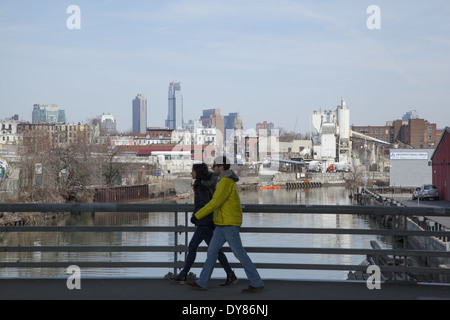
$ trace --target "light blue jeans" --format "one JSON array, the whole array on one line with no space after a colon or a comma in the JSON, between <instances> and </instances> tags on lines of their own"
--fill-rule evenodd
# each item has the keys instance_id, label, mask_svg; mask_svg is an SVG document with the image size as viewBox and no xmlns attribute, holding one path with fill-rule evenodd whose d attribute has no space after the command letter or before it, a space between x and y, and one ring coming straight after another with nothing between
<instances>
[{"instance_id":1,"label":"light blue jeans","mask_svg":"<svg viewBox=\"0 0 450 320\"><path fill-rule=\"evenodd\" d=\"M210 243L208 248L207 257L199 278L196 282L200 286L207 289L209 280L210 280L220 250L226 241L235 256L239 260L243 267L250 283L254 287L259 287L263 286L263 282L256 268L244 248L243 248L239 232L240 227L236 226L216 226Z\"/></svg>"}]
</instances>

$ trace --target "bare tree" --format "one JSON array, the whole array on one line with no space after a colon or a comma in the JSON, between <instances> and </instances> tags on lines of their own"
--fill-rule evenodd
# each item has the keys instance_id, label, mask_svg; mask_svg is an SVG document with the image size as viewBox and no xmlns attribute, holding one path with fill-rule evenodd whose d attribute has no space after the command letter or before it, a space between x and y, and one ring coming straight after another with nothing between
<instances>
[{"instance_id":1,"label":"bare tree","mask_svg":"<svg viewBox=\"0 0 450 320\"><path fill-rule=\"evenodd\" d=\"M349 187L355 187L363 185L363 181L368 178L365 175L366 172L365 167L366 166L361 165L356 167L355 167L353 171L348 175L349 177L350 178L346 181L349 185Z\"/></svg>"},{"instance_id":2,"label":"bare tree","mask_svg":"<svg viewBox=\"0 0 450 320\"><path fill-rule=\"evenodd\" d=\"M23 137L21 156L21 180L23 184L22 192L23 196L29 194L30 201L87 201L93 192L89 186L97 180L98 176L94 158L92 155L90 144L85 135L74 135L69 140L67 132L59 131L52 131L45 127L39 128L35 128L23 133Z\"/></svg>"},{"instance_id":3,"label":"bare tree","mask_svg":"<svg viewBox=\"0 0 450 320\"><path fill-rule=\"evenodd\" d=\"M106 185L106 186L110 187L116 184L118 180L123 174L127 165L127 163L123 161L120 161L119 157L123 154L122 148L118 147L110 148L105 152L102 153L100 157L101 159L101 168L102 176Z\"/></svg>"},{"instance_id":4,"label":"bare tree","mask_svg":"<svg viewBox=\"0 0 450 320\"><path fill-rule=\"evenodd\" d=\"M143 171L139 164L140 171L136 169L122 156L124 153L122 147L108 148L108 143L101 145L93 145L89 139L87 131L63 128L50 128L43 126L41 127L31 127L24 134L21 156L21 180L23 184L22 193L32 201L72 201L83 202L90 201L95 191L94 186L105 185L109 187L121 182L121 178L127 172Z\"/></svg>"},{"instance_id":5,"label":"bare tree","mask_svg":"<svg viewBox=\"0 0 450 320\"><path fill-rule=\"evenodd\" d=\"M48 149L50 142L48 132L40 127L35 130L24 131L22 137L22 142L19 153L21 158L20 171L20 195L28 197L30 201L34 201L37 184L39 183L38 178L40 178L38 169L44 159L43 154L44 150Z\"/></svg>"},{"instance_id":6,"label":"bare tree","mask_svg":"<svg viewBox=\"0 0 450 320\"><path fill-rule=\"evenodd\" d=\"M299 140L306 139L306 134L302 134L297 132L292 131L288 132L288 131L281 127L278 128L279 132L279 141L282 142L290 142L294 140Z\"/></svg>"},{"instance_id":7,"label":"bare tree","mask_svg":"<svg viewBox=\"0 0 450 320\"><path fill-rule=\"evenodd\" d=\"M47 155L45 165L46 173L49 180L60 195L67 201L86 201L92 196L93 192L90 186L98 181L96 160L91 149L89 142L83 136L79 136L67 143L55 142L46 152Z\"/></svg>"}]
</instances>

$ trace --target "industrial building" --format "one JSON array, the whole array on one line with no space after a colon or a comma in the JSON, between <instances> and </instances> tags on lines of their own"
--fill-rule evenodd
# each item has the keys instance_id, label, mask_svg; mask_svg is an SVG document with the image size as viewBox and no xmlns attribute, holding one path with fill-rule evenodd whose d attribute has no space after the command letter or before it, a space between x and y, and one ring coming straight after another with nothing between
<instances>
[{"instance_id":1,"label":"industrial building","mask_svg":"<svg viewBox=\"0 0 450 320\"><path fill-rule=\"evenodd\" d=\"M398 187L419 187L424 184L432 184L432 176L431 157L434 149L390 149L390 185Z\"/></svg>"},{"instance_id":2,"label":"industrial building","mask_svg":"<svg viewBox=\"0 0 450 320\"><path fill-rule=\"evenodd\" d=\"M412 110L404 115L401 120L387 121L385 126L352 126L352 131L389 143L397 144L406 148L425 149L430 149L434 148L439 140L442 133L442 130L437 129L435 123L431 123L424 119L419 118L416 111ZM364 147L364 142L353 142L353 149L359 149Z\"/></svg>"},{"instance_id":3,"label":"industrial building","mask_svg":"<svg viewBox=\"0 0 450 320\"><path fill-rule=\"evenodd\" d=\"M350 128L350 113L348 108L347 108L345 99L341 99L341 105L337 107L335 111L330 110L322 111L314 111L312 118L312 125L317 132L317 133L313 138L314 145L313 150L313 156L314 160L321 162L322 169L327 168L336 163L338 163L345 168L349 168L351 165L351 151Z\"/></svg>"},{"instance_id":4,"label":"industrial building","mask_svg":"<svg viewBox=\"0 0 450 320\"><path fill-rule=\"evenodd\" d=\"M446 127L443 131L443 133L434 152L431 157L432 163L432 181L436 186L438 190L441 201L442 200L450 201L450 127Z\"/></svg>"}]
</instances>

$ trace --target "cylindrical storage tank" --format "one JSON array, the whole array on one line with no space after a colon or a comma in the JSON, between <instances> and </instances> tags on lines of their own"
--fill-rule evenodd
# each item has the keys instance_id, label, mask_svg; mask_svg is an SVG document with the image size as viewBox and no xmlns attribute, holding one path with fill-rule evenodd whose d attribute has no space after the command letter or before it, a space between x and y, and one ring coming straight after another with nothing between
<instances>
[{"instance_id":1,"label":"cylindrical storage tank","mask_svg":"<svg viewBox=\"0 0 450 320\"><path fill-rule=\"evenodd\" d=\"M340 105L337 109L337 117L339 129L340 137L341 140L348 140L349 138L350 126L350 122L349 109L347 109L345 105L345 101L343 101L341 107Z\"/></svg>"}]
</instances>

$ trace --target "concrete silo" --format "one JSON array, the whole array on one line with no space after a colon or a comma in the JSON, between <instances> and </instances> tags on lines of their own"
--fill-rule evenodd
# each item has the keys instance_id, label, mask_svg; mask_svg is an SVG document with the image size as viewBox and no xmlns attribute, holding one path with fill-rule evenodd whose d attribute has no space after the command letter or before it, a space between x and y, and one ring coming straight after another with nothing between
<instances>
[{"instance_id":1,"label":"concrete silo","mask_svg":"<svg viewBox=\"0 0 450 320\"><path fill-rule=\"evenodd\" d=\"M338 123L340 140L342 141L346 141L349 139L350 127L350 111L346 106L346 101L342 97L341 101L341 105L337 107L337 121Z\"/></svg>"}]
</instances>

